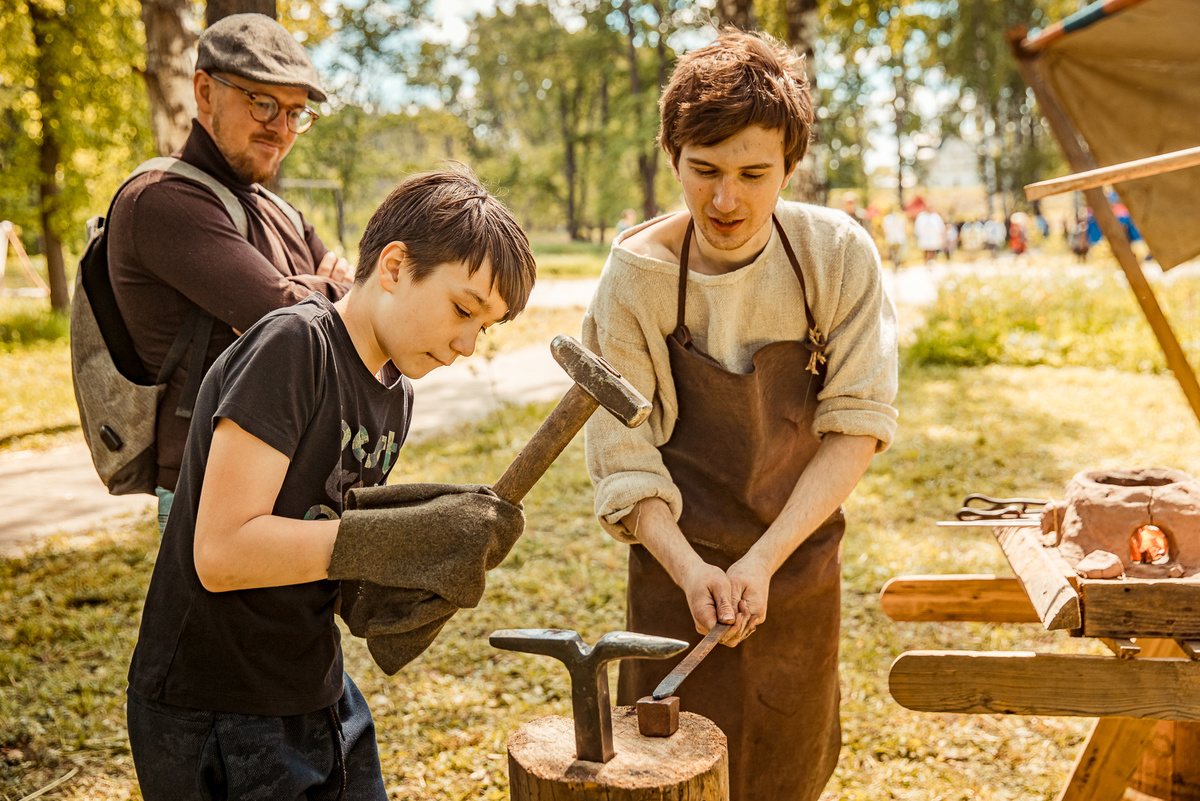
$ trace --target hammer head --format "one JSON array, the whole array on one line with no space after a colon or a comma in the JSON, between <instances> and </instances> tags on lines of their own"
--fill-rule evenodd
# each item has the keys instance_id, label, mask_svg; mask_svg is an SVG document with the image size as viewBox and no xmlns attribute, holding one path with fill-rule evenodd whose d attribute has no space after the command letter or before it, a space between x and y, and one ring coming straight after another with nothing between
<instances>
[{"instance_id":1,"label":"hammer head","mask_svg":"<svg viewBox=\"0 0 1200 801\"><path fill-rule=\"evenodd\" d=\"M616 370L601 357L593 353L576 340L566 335L555 336L551 344L552 355L570 377L602 406L628 427L633 428L644 422L650 414L651 404Z\"/></svg>"},{"instance_id":2,"label":"hammer head","mask_svg":"<svg viewBox=\"0 0 1200 801\"><path fill-rule=\"evenodd\" d=\"M607 667L608 662L626 658L665 658L679 653L689 646L685 641L629 632L611 632L601 637L594 647L587 646L576 632L556 629L517 629L495 631L488 640L494 647L555 657L565 664L571 677L572 703L578 759L596 762L607 762L613 758L611 713Z\"/></svg>"}]
</instances>

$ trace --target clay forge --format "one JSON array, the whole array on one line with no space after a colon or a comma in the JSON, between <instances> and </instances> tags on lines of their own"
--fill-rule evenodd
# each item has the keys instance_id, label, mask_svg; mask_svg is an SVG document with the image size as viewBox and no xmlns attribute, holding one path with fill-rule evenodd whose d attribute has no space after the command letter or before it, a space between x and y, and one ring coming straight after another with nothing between
<instances>
[{"instance_id":1,"label":"clay forge","mask_svg":"<svg viewBox=\"0 0 1200 801\"><path fill-rule=\"evenodd\" d=\"M1045 504L1041 517L1042 545L1054 548L1079 575L1089 578L1193 579L1200 583L1200 482L1182 471L1163 467L1084 471L1075 475L1068 484L1064 498Z\"/></svg>"}]
</instances>

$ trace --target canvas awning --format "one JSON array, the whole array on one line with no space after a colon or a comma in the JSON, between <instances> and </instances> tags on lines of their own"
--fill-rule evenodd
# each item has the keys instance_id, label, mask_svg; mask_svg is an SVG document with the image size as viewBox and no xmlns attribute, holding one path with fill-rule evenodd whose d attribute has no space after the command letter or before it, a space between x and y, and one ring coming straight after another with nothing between
<instances>
[{"instance_id":1,"label":"canvas awning","mask_svg":"<svg viewBox=\"0 0 1200 801\"><path fill-rule=\"evenodd\" d=\"M1053 91L1099 167L1200 146L1200 0L1103 0L1023 41L1020 48L1037 55L1029 61ZM1200 255L1200 166L1118 184L1114 186L1163 270Z\"/></svg>"}]
</instances>

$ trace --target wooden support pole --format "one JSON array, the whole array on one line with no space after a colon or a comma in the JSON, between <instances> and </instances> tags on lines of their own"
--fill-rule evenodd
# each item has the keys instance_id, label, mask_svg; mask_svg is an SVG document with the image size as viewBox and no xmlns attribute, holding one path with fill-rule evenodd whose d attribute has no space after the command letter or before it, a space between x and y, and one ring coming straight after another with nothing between
<instances>
[{"instance_id":1,"label":"wooden support pole","mask_svg":"<svg viewBox=\"0 0 1200 801\"><path fill-rule=\"evenodd\" d=\"M612 724L615 757L607 763L577 761L572 719L559 716L547 716L528 722L508 739L510 796L513 801L692 801L729 801L727 741L724 734L709 720L693 713L681 712L678 731L670 737L643 737L638 731L636 712L632 707L614 707Z\"/></svg>"},{"instance_id":2,"label":"wooden support pole","mask_svg":"<svg viewBox=\"0 0 1200 801\"><path fill-rule=\"evenodd\" d=\"M1027 199L1031 201L1062 193L1100 187L1109 184L1153 176L1172 171L1200 165L1200 146L1100 168L1027 185L1025 191Z\"/></svg>"},{"instance_id":3,"label":"wooden support pole","mask_svg":"<svg viewBox=\"0 0 1200 801\"><path fill-rule=\"evenodd\" d=\"M1071 779L1059 794L1057 801L1120 801L1139 763L1146 743L1158 721L1123 718L1102 718L1097 720L1075 763Z\"/></svg>"},{"instance_id":4,"label":"wooden support pole","mask_svg":"<svg viewBox=\"0 0 1200 801\"><path fill-rule=\"evenodd\" d=\"M1137 300L1163 351L1168 365L1179 383L1196 418L1200 422L1200 384L1157 300L1142 270L1125 232L1099 188L1085 190L1085 196L1095 218L1128 280ZM1063 150L1071 169L1080 172L1096 169L1098 165L1081 143L1079 135L1051 87L1042 77L1034 63L1036 57L1022 51L1020 46L1025 34L1024 29L1014 29L1007 36L1019 70L1026 83L1033 91L1042 113Z\"/></svg>"},{"instance_id":5,"label":"wooden support pole","mask_svg":"<svg viewBox=\"0 0 1200 801\"><path fill-rule=\"evenodd\" d=\"M1149 719L1115 718L1099 718L1077 757L1070 779L1058 796L1057 801L1120 801L1130 780L1142 759L1142 753L1157 722ZM1145 657L1155 658L1178 656L1179 651L1170 640L1140 639L1136 643Z\"/></svg>"}]
</instances>

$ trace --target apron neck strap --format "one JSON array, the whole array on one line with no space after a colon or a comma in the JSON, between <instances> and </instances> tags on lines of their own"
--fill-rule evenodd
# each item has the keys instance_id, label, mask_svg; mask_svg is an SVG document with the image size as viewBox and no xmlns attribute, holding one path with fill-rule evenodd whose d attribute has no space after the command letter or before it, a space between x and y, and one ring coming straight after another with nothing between
<instances>
[{"instance_id":1,"label":"apron neck strap","mask_svg":"<svg viewBox=\"0 0 1200 801\"><path fill-rule=\"evenodd\" d=\"M678 291L677 314L677 330L687 333L685 322L686 294L689 266L690 246L694 230L694 219L689 215L680 257L680 273ZM685 338L690 339L690 335Z\"/></svg>"},{"instance_id":2,"label":"apron neck strap","mask_svg":"<svg viewBox=\"0 0 1200 801\"><path fill-rule=\"evenodd\" d=\"M778 218L772 213L772 222L779 234L782 245L800 285L808 330L808 336L804 344L811 354L807 370L815 374L821 373L826 360L824 352L827 337L818 328L807 299L805 280L796 254ZM689 216L680 257L680 269L678 293L676 334L683 345L692 340L685 323L686 297L691 242L694 230L694 218Z\"/></svg>"},{"instance_id":3,"label":"apron neck strap","mask_svg":"<svg viewBox=\"0 0 1200 801\"><path fill-rule=\"evenodd\" d=\"M798 259L790 242L782 226L773 213L772 220L780 236L782 245L799 282L804 302L807 326L810 332L810 340L813 336L813 332L819 331L807 299L806 285ZM823 347L823 336L822 338L822 349Z\"/></svg>"}]
</instances>

